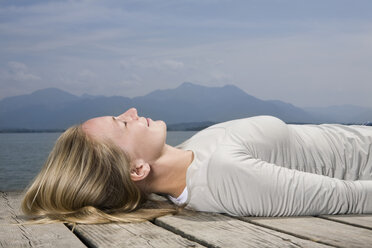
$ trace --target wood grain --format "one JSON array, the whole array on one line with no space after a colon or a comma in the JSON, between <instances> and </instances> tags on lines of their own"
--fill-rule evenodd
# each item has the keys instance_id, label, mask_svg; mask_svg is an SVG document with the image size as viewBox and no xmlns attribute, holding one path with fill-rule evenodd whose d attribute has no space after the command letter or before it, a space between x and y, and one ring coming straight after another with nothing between
<instances>
[{"instance_id":1,"label":"wood grain","mask_svg":"<svg viewBox=\"0 0 372 248\"><path fill-rule=\"evenodd\" d=\"M156 224L190 239L209 247L299 247L329 247L309 240L303 239L290 235L249 223L223 215L211 213L193 212L195 213L187 212L182 215L158 217L155 222Z\"/></svg>"},{"instance_id":2,"label":"wood grain","mask_svg":"<svg viewBox=\"0 0 372 248\"><path fill-rule=\"evenodd\" d=\"M196 212L186 210L175 216L170 215L158 218L152 223L148 221L140 223L116 224L77 225L73 233L63 224L31 225L13 225L23 222L24 217L20 210L20 204L22 197L22 192L0 192L0 247L87 247L133 247L269 247L372 247L372 215L333 215L294 217L234 217L223 214ZM167 200L160 196L157 200Z\"/></svg>"},{"instance_id":3,"label":"wood grain","mask_svg":"<svg viewBox=\"0 0 372 248\"><path fill-rule=\"evenodd\" d=\"M370 229L372 229L372 215L358 215L354 214L356 215L323 215L318 217L322 218L335 221L337 221L343 223L350 224L355 226L362 227Z\"/></svg>"},{"instance_id":4,"label":"wood grain","mask_svg":"<svg viewBox=\"0 0 372 248\"><path fill-rule=\"evenodd\" d=\"M312 216L304 216L302 217L240 217L238 218L254 224L257 224L296 236L334 246L341 247L372 247L372 230L358 227Z\"/></svg>"},{"instance_id":5,"label":"wood grain","mask_svg":"<svg viewBox=\"0 0 372 248\"><path fill-rule=\"evenodd\" d=\"M155 225L150 222L143 222L141 223L119 224L107 224L85 225L77 225L73 231L91 247L136 247L140 248L151 247L193 247L204 247L197 243L183 238L180 236Z\"/></svg>"},{"instance_id":6,"label":"wood grain","mask_svg":"<svg viewBox=\"0 0 372 248\"><path fill-rule=\"evenodd\" d=\"M0 247L75 247L87 247L63 224L29 225L13 225L16 223L22 223L23 221L22 215L20 209L20 203L23 195L19 192L14 192L8 193L4 192L0 192Z\"/></svg>"}]
</instances>

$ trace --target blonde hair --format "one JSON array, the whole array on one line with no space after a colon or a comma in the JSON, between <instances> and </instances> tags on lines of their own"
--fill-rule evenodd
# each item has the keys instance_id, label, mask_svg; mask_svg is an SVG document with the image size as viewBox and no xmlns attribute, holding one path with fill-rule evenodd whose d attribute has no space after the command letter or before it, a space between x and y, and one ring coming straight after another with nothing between
<instances>
[{"instance_id":1,"label":"blonde hair","mask_svg":"<svg viewBox=\"0 0 372 248\"><path fill-rule=\"evenodd\" d=\"M179 212L178 207L160 207L162 202L148 199L148 194L140 190L130 178L129 157L120 148L109 142L98 142L88 136L82 129L82 124L69 127L58 139L40 172L25 192L21 207L24 213L32 218L28 223L48 223L59 222L92 224L114 222L136 222L148 220L156 217ZM147 208L153 206L158 208Z\"/></svg>"}]
</instances>

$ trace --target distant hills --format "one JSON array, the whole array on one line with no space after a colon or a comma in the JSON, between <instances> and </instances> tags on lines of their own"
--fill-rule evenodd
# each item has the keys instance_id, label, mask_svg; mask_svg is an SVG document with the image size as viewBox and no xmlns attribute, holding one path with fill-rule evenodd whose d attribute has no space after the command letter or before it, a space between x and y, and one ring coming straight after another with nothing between
<instances>
[{"instance_id":1,"label":"distant hills","mask_svg":"<svg viewBox=\"0 0 372 248\"><path fill-rule=\"evenodd\" d=\"M49 88L36 91L30 94L5 98L0 101L0 130L62 130L74 124L82 122L93 117L107 115L117 115L132 107L136 107L140 116L148 116L155 120L161 119L166 122L169 130L199 130L215 123L258 115L273 115L288 123L352 123L361 124L372 121L372 109L353 105L331 106L321 108L317 107L300 108L288 103L277 100L262 100L248 94L234 85L226 85L222 87L208 87L186 82L176 88L163 90L156 90L146 95L132 98L117 96L108 97L87 95L77 96L55 88Z\"/></svg>"}]
</instances>

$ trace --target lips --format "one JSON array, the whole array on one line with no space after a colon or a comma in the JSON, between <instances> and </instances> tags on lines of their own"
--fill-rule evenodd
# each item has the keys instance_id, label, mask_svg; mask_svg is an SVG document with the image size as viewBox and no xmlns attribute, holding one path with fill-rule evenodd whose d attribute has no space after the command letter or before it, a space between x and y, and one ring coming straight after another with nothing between
<instances>
[{"instance_id":1,"label":"lips","mask_svg":"<svg viewBox=\"0 0 372 248\"><path fill-rule=\"evenodd\" d=\"M148 127L150 122L149 118L146 118L147 123Z\"/></svg>"}]
</instances>

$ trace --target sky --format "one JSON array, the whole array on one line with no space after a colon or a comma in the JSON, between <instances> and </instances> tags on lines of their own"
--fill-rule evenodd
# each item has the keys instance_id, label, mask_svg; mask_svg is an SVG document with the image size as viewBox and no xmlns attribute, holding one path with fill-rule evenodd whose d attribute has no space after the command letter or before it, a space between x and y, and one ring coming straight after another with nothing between
<instances>
[{"instance_id":1,"label":"sky","mask_svg":"<svg viewBox=\"0 0 372 248\"><path fill-rule=\"evenodd\" d=\"M240 1L214 0L112 0L58 1L0 0L0 98L30 93L40 89L55 87L76 95L86 94L111 96L116 95L130 97L141 96L157 89L176 88L185 81L206 86L220 87L229 84L235 85L247 93L263 100L281 100L301 107L351 104L372 108L372 14L372 1L318 0L244 0Z\"/></svg>"}]
</instances>

